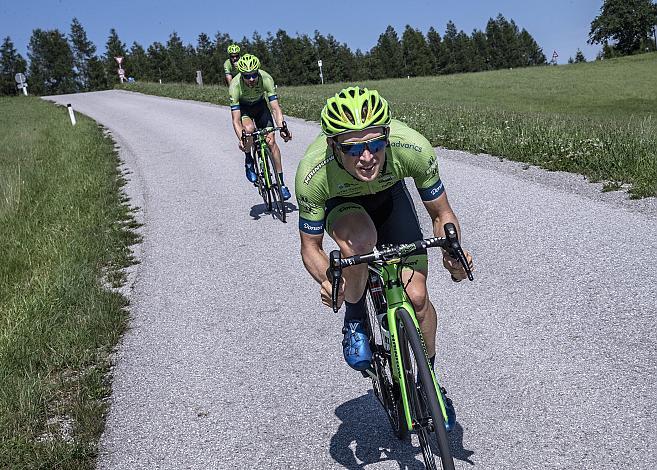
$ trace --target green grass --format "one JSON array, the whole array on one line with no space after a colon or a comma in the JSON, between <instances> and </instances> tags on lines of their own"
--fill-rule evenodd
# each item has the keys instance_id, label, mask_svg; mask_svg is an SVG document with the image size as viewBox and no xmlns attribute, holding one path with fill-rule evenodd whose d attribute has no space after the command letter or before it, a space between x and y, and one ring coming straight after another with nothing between
<instances>
[{"instance_id":1,"label":"green grass","mask_svg":"<svg viewBox=\"0 0 657 470\"><path fill-rule=\"evenodd\" d=\"M551 170L561 170L585 174L591 181L604 181L610 190L629 183L631 197L657 196L657 101L657 52L635 56L589 63L443 76L363 82L365 86L379 90L390 102L394 117L401 119L424 134L434 145L480 153L485 153L538 165ZM278 91L285 114L317 121L325 99L339 90L346 84L330 84L322 86L282 87ZM125 89L176 98L228 104L226 87L215 86L200 88L195 85L137 83L124 85Z\"/></svg>"},{"instance_id":2,"label":"green grass","mask_svg":"<svg viewBox=\"0 0 657 470\"><path fill-rule=\"evenodd\" d=\"M97 440L102 432L108 387L109 355L126 325L126 299L105 285L119 286L123 280L121 269L132 262L129 247L138 237L130 230L136 226L119 193L124 182L117 170L118 160L113 143L92 120L79 116L77 126L71 126L66 109L34 98L0 98L0 232L0 468L94 468Z\"/></svg>"}]
</instances>

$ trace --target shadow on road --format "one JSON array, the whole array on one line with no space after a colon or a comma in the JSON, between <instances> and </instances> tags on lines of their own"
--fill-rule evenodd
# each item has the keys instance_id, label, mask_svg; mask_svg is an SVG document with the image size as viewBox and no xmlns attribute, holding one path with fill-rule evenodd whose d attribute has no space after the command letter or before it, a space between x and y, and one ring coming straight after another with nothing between
<instances>
[{"instance_id":1,"label":"shadow on road","mask_svg":"<svg viewBox=\"0 0 657 470\"><path fill-rule=\"evenodd\" d=\"M259 220L263 215L267 215L278 219L279 215L274 211L268 211L267 207L264 203L252 206L249 214L253 220ZM289 214L298 210L297 206L295 204L288 202L284 202L286 214Z\"/></svg>"},{"instance_id":2,"label":"shadow on road","mask_svg":"<svg viewBox=\"0 0 657 470\"><path fill-rule=\"evenodd\" d=\"M420 448L412 444L410 439L400 440L393 433L386 415L371 389L367 394L340 405L335 411L336 416L342 421L336 433L331 439L330 452L335 461L349 469L362 469L371 464L384 461L394 461L398 463L400 470L425 469ZM463 437L463 429L458 423L456 428L449 436L454 459L462 460L474 466L474 463L468 459L474 452L463 449L462 441Z\"/></svg>"}]
</instances>

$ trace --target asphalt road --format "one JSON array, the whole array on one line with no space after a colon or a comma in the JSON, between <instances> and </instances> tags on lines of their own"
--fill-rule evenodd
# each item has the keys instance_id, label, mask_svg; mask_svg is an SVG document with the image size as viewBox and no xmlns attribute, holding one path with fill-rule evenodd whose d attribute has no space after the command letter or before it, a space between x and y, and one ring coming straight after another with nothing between
<instances>
[{"instance_id":1,"label":"asphalt road","mask_svg":"<svg viewBox=\"0 0 657 470\"><path fill-rule=\"evenodd\" d=\"M422 468L418 448L394 438L367 381L344 365L341 353L341 318L321 305L317 287L303 268L299 254L296 201L286 225L265 214L255 189L244 179L242 161L226 107L110 91L49 98L72 106L109 129L118 146L130 182L126 190L139 211L144 241L136 250L141 263L132 270L126 292L131 301L131 324L117 352L111 407L100 448L99 469ZM453 284L433 253L429 290L439 313L437 370L457 408L458 426L450 438L460 469L657 469L657 358L657 204L654 199L632 202L619 193L604 193L578 176L547 172L491 158L438 149L442 175L462 225L465 246L473 253L477 267L475 283ZM318 125L288 118L295 140L282 146L286 179L292 185L297 163L319 131ZM425 210L418 204L426 235L429 225Z\"/></svg>"}]
</instances>

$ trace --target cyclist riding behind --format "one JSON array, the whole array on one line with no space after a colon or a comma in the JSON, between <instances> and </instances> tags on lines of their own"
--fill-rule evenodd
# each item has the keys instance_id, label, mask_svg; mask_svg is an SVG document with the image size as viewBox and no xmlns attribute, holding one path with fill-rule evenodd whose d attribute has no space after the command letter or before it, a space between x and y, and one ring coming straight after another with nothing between
<instances>
[{"instance_id":1,"label":"cyclist riding behind","mask_svg":"<svg viewBox=\"0 0 657 470\"><path fill-rule=\"evenodd\" d=\"M412 177L433 225L434 236L444 237L444 224L451 222L460 230L457 218L450 206L440 175L435 152L426 138L400 121L391 119L388 103L374 90L350 86L329 98L321 113L322 134L309 146L297 170L295 189L299 207L299 224L302 259L307 270L319 284L322 302L330 308L332 287L327 275L329 261L322 244L324 230L335 240L344 257L371 252L377 246L410 242L423 238L414 206L404 182L404 177ZM370 365L372 355L364 327L367 264L344 268L338 299L339 304L345 303L343 354L348 366L364 372ZM435 360L436 312L428 296L426 284L428 270L427 255L425 250L406 259L402 275L407 295L415 309L432 367ZM466 279L466 272L458 261L443 251L443 265L456 280ZM456 417L451 400L446 399L448 418L447 429L452 430ZM467 263L472 264L472 257L466 252Z\"/></svg>"},{"instance_id":2,"label":"cyclist riding behind","mask_svg":"<svg viewBox=\"0 0 657 470\"><path fill-rule=\"evenodd\" d=\"M236 64L240 57L240 48L238 44L232 44L228 46L227 50L229 57L224 63L225 78L227 85L231 85L230 84L233 78L238 72L236 66Z\"/></svg>"},{"instance_id":3,"label":"cyclist riding behind","mask_svg":"<svg viewBox=\"0 0 657 470\"><path fill-rule=\"evenodd\" d=\"M257 177L254 168L254 161L251 153L252 139L248 140L246 148L242 141L242 129L251 134L256 128L275 127L272 111L277 124L284 128L279 133L286 143L292 139L292 135L285 125L283 114L276 93L273 79L268 73L260 68L260 62L258 58L249 54L244 54L237 63L238 74L236 75L229 88L231 106L232 122L238 141L239 149L245 153L245 162L246 176L249 181L255 183ZM266 136L266 142L272 154L275 168L279 174L282 185L281 190L284 200L290 199L290 191L284 183L280 149L275 140L275 134L271 133Z\"/></svg>"}]
</instances>

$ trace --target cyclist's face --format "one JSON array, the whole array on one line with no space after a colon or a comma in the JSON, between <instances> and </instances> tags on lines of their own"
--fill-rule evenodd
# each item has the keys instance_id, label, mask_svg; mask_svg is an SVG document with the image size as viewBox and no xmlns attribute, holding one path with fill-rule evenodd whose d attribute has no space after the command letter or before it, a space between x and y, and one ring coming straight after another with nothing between
<instances>
[{"instance_id":1,"label":"cyclist's face","mask_svg":"<svg viewBox=\"0 0 657 470\"><path fill-rule=\"evenodd\" d=\"M235 64L239 59L239 54L231 54L229 57L232 64Z\"/></svg>"},{"instance_id":2,"label":"cyclist's face","mask_svg":"<svg viewBox=\"0 0 657 470\"><path fill-rule=\"evenodd\" d=\"M256 72L251 72L247 73L243 73L242 76L243 79L245 84L249 87L253 87L257 84L259 76L260 75Z\"/></svg>"},{"instance_id":3,"label":"cyclist's face","mask_svg":"<svg viewBox=\"0 0 657 470\"><path fill-rule=\"evenodd\" d=\"M341 149L339 144L354 144L371 141L375 141L386 136L382 128L376 129L377 128L360 131L356 131L337 136L336 152L339 152L343 167L351 174L358 179L365 182L370 182L376 179L385 161L385 146L374 152L372 152L369 145L365 145L359 156L353 156L346 153Z\"/></svg>"}]
</instances>

